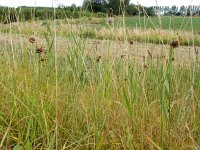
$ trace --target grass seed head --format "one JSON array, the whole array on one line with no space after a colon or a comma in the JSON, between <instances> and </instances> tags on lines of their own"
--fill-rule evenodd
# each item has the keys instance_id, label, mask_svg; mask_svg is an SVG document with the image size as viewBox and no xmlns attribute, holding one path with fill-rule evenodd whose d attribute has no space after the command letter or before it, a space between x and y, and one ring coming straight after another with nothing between
<instances>
[{"instance_id":1,"label":"grass seed head","mask_svg":"<svg viewBox=\"0 0 200 150\"><path fill-rule=\"evenodd\" d=\"M126 55L121 55L121 59L123 59L125 56Z\"/></svg>"},{"instance_id":2,"label":"grass seed head","mask_svg":"<svg viewBox=\"0 0 200 150\"><path fill-rule=\"evenodd\" d=\"M174 49L174 48L178 48L180 45L182 40L181 36L178 36L176 40L171 41L170 46L170 47Z\"/></svg>"},{"instance_id":3,"label":"grass seed head","mask_svg":"<svg viewBox=\"0 0 200 150\"><path fill-rule=\"evenodd\" d=\"M33 44L34 43L36 42L35 38L30 37L29 40L29 42Z\"/></svg>"},{"instance_id":4,"label":"grass seed head","mask_svg":"<svg viewBox=\"0 0 200 150\"><path fill-rule=\"evenodd\" d=\"M41 57L41 61L47 61L49 59L46 57L42 58Z\"/></svg>"},{"instance_id":5,"label":"grass seed head","mask_svg":"<svg viewBox=\"0 0 200 150\"><path fill-rule=\"evenodd\" d=\"M45 52L45 51L44 47L40 46L42 47L36 49L36 53L41 53Z\"/></svg>"},{"instance_id":6,"label":"grass seed head","mask_svg":"<svg viewBox=\"0 0 200 150\"><path fill-rule=\"evenodd\" d=\"M147 66L148 65L144 64L144 68L147 68Z\"/></svg>"},{"instance_id":7,"label":"grass seed head","mask_svg":"<svg viewBox=\"0 0 200 150\"><path fill-rule=\"evenodd\" d=\"M133 45L133 41L129 41L129 44L132 45Z\"/></svg>"},{"instance_id":8,"label":"grass seed head","mask_svg":"<svg viewBox=\"0 0 200 150\"><path fill-rule=\"evenodd\" d=\"M170 44L170 47L174 49L174 48L178 48L180 44L178 40L174 40L176 41L172 41Z\"/></svg>"},{"instance_id":9,"label":"grass seed head","mask_svg":"<svg viewBox=\"0 0 200 150\"><path fill-rule=\"evenodd\" d=\"M99 55L96 60L98 63L101 59L101 55Z\"/></svg>"}]
</instances>

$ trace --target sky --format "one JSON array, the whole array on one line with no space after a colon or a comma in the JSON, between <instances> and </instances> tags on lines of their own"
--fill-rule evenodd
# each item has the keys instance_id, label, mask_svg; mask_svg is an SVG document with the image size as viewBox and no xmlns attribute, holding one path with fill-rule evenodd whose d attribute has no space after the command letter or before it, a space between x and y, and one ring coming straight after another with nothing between
<instances>
[{"instance_id":1,"label":"sky","mask_svg":"<svg viewBox=\"0 0 200 150\"><path fill-rule=\"evenodd\" d=\"M62 4L69 6L73 4L76 4L78 6L82 5L83 1L84 0L0 0L0 6L8 6L12 7L25 6L43 6L48 7L57 6L59 3ZM200 5L200 1L198 0L157 0L158 5L161 6L170 6L174 5L178 6L183 5L191 5L189 4L196 5ZM137 4L138 1L140 5L146 6L155 6L156 4L156 0L131 0L131 3L136 4Z\"/></svg>"}]
</instances>

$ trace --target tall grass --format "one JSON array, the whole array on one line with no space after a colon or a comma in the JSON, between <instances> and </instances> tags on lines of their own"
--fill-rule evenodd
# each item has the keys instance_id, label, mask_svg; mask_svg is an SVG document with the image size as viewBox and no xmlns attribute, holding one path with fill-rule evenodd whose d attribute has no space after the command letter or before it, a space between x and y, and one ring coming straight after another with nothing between
<instances>
[{"instance_id":1,"label":"tall grass","mask_svg":"<svg viewBox=\"0 0 200 150\"><path fill-rule=\"evenodd\" d=\"M55 19L53 24L49 23L43 26L38 22L34 22L29 23L38 30L25 29L19 23L18 25L11 23L8 31L1 35L2 41L0 47L0 100L0 149L116 149L200 149L200 123L199 119L200 113L200 71L197 48L194 55L195 59L176 61L179 56L173 56L177 49L167 48L168 56L161 56L163 60L158 57L156 62L152 57L144 55L144 62L138 59L135 59L136 55L131 53L132 49L136 49L137 45L126 45L127 53L122 58L115 54L114 43L110 41L108 46L104 45L105 52L100 54L98 46L92 51L88 51L87 46L88 39L82 38L82 34L77 34L78 30L82 31L86 28L84 22L78 26L66 25L69 29L70 33L64 31L62 24L58 25ZM28 37L24 37L22 32L27 30L28 36L34 36L37 43L29 43ZM43 45L47 54L36 53L36 49ZM64 40L68 40L64 45L64 50L59 44ZM121 31L124 38L129 34L123 32L127 30L125 26L125 30ZM58 34L62 31L65 36L65 39ZM44 54L49 59L42 59Z\"/></svg>"}]
</instances>

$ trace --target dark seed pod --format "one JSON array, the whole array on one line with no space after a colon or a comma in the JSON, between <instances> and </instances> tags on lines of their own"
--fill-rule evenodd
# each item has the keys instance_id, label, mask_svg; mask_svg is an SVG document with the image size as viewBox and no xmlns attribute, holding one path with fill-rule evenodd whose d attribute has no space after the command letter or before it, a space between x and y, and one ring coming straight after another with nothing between
<instances>
[{"instance_id":1,"label":"dark seed pod","mask_svg":"<svg viewBox=\"0 0 200 150\"><path fill-rule=\"evenodd\" d=\"M101 56L98 56L96 60L98 62L101 60Z\"/></svg>"},{"instance_id":2,"label":"dark seed pod","mask_svg":"<svg viewBox=\"0 0 200 150\"><path fill-rule=\"evenodd\" d=\"M29 40L29 42L33 44L34 43L36 42L35 38L30 37Z\"/></svg>"},{"instance_id":3,"label":"dark seed pod","mask_svg":"<svg viewBox=\"0 0 200 150\"><path fill-rule=\"evenodd\" d=\"M144 65L144 68L147 68L147 65Z\"/></svg>"},{"instance_id":4,"label":"dark seed pod","mask_svg":"<svg viewBox=\"0 0 200 150\"><path fill-rule=\"evenodd\" d=\"M133 41L129 41L129 44L132 45L133 45Z\"/></svg>"},{"instance_id":5,"label":"dark seed pod","mask_svg":"<svg viewBox=\"0 0 200 150\"><path fill-rule=\"evenodd\" d=\"M36 53L40 53L45 52L45 49L42 47L36 49Z\"/></svg>"},{"instance_id":6,"label":"dark seed pod","mask_svg":"<svg viewBox=\"0 0 200 150\"><path fill-rule=\"evenodd\" d=\"M178 40L174 41L173 40L170 44L170 47L173 48L178 48L180 44Z\"/></svg>"}]
</instances>

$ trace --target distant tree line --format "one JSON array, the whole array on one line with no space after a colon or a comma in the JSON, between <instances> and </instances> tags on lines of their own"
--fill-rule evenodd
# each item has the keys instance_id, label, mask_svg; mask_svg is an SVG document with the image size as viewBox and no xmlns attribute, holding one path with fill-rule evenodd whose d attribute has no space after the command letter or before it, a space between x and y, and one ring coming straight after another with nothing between
<instances>
[{"instance_id":1,"label":"distant tree line","mask_svg":"<svg viewBox=\"0 0 200 150\"><path fill-rule=\"evenodd\" d=\"M180 7L173 5L175 6L168 7L170 6L155 6L153 7L155 11L156 14L160 13L160 15L165 15L172 16L170 15L179 16L200 16L200 6L191 5L189 6L185 6L183 5Z\"/></svg>"},{"instance_id":2,"label":"distant tree line","mask_svg":"<svg viewBox=\"0 0 200 150\"><path fill-rule=\"evenodd\" d=\"M144 7L140 5L130 4L130 0L122 0L124 1L116 0L84 0L83 5L82 7L88 10L88 11L96 13L99 12L107 13L108 8L112 8L115 15L118 15L123 13L126 15L132 16L139 15L146 15L150 16L161 15L165 15L172 16L170 15L179 16L200 16L200 6L193 6L195 5L190 6L186 6L182 5L181 7L175 6L176 5L169 7L171 6L158 6Z\"/></svg>"},{"instance_id":3,"label":"distant tree line","mask_svg":"<svg viewBox=\"0 0 200 150\"><path fill-rule=\"evenodd\" d=\"M83 7L78 7L74 4L70 6L59 5L55 10L56 12L54 16L54 8L48 7L26 7L24 6L16 8L4 7L0 6L0 23L6 23L19 21L36 20L52 19L56 18L56 19L75 18L79 18L84 16L89 17L91 16L96 17L106 17L106 14L102 12L94 13L93 14L89 11L83 9Z\"/></svg>"},{"instance_id":4,"label":"distant tree line","mask_svg":"<svg viewBox=\"0 0 200 150\"><path fill-rule=\"evenodd\" d=\"M54 16L54 8L46 7L20 7L16 8L0 7L0 22L3 23L15 22L17 21L36 20L53 19L78 18L83 16L90 17L90 16L97 17L106 17L110 8L112 8L113 12L113 15L119 15L123 14L127 16L144 15L153 16L157 15L161 15L188 16L200 16L200 6L183 6L179 7L175 6L168 7L170 6L160 6L144 7L140 5L130 4L130 0L126 0L122 1L118 0L84 0L83 5L78 7L74 4L70 6L59 5L56 9L55 7L56 12Z\"/></svg>"},{"instance_id":5,"label":"distant tree line","mask_svg":"<svg viewBox=\"0 0 200 150\"><path fill-rule=\"evenodd\" d=\"M0 7L0 22L2 23L6 23L20 21L33 20L33 19L37 20L52 19L57 18L55 19L73 18L78 18L82 15L84 15L81 11L82 8L80 7L76 7L76 5L71 5L73 6L69 6L63 7L59 6L56 8L56 12L54 16L54 8L46 7L20 7L16 8Z\"/></svg>"},{"instance_id":6,"label":"distant tree line","mask_svg":"<svg viewBox=\"0 0 200 150\"><path fill-rule=\"evenodd\" d=\"M111 9L112 7L114 15L118 15L122 14L131 16L140 15L145 15L154 16L156 15L154 10L153 7L144 7L140 5L130 4L130 0L126 0L122 1L118 0L84 0L83 3L82 7L87 10L94 13L102 12L103 13L107 13L110 7Z\"/></svg>"}]
</instances>

